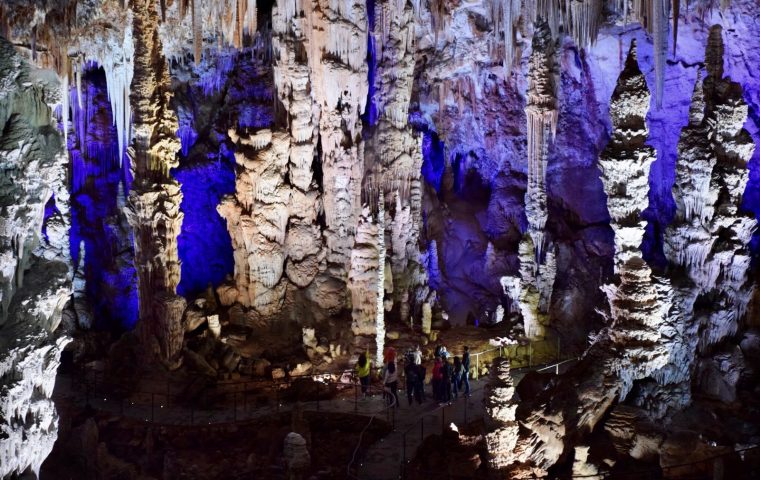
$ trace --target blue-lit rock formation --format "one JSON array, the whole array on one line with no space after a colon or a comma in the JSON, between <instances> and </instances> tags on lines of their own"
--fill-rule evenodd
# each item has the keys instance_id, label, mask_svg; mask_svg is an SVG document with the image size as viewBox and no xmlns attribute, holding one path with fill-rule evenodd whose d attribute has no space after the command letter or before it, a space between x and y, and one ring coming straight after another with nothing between
<instances>
[{"instance_id":1,"label":"blue-lit rock formation","mask_svg":"<svg viewBox=\"0 0 760 480\"><path fill-rule=\"evenodd\" d=\"M71 101L73 134L69 137L69 146L72 198L71 254L77 267L77 277L74 310L81 327L119 331L132 329L137 321L137 296L130 230L122 211L125 200L126 173L120 161L117 131L113 124L104 74L96 65L92 66L83 76L80 88L71 89Z\"/></svg>"}]
</instances>

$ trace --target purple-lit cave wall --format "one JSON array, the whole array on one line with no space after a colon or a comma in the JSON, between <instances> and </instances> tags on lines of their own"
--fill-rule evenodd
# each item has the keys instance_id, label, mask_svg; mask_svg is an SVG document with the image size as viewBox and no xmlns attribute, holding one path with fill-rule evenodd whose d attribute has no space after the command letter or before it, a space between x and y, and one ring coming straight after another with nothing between
<instances>
[{"instance_id":1,"label":"purple-lit cave wall","mask_svg":"<svg viewBox=\"0 0 760 480\"><path fill-rule=\"evenodd\" d=\"M71 89L71 105L74 134L69 136L69 150L71 162L72 196L72 223L70 239L71 253L75 266L79 261L80 244L84 243L86 293L94 315L94 326L99 329L115 330L130 329L137 323L137 298L131 234L120 208L119 183L124 181L124 169L120 167L116 129L113 125L104 72L90 65L82 80L82 105L80 109L76 88Z\"/></svg>"},{"instance_id":2,"label":"purple-lit cave wall","mask_svg":"<svg viewBox=\"0 0 760 480\"><path fill-rule=\"evenodd\" d=\"M724 66L726 75L743 86L745 100L749 107L749 118L745 126L756 142L760 142L760 94L756 85L760 67L760 45L748 40L760 37L760 26L755 20L757 6L755 2L736 1L732 8L721 13L716 10L707 14L703 21L681 19L677 52L673 55L671 38L665 73L665 92L662 108L657 110L653 99L647 120L650 130L648 141L657 151L657 159L650 170L650 205L644 215L649 224L642 248L649 263L656 267L662 267L666 263L662 251L662 232L672 219L675 209L671 191L675 176L678 142L681 130L687 124L690 101L698 70L703 69L707 34L710 26L718 22L726 27L723 31L726 53ZM614 80L622 65L622 58L619 52L627 48L632 38L637 38L640 66L652 91L655 80L652 41L639 25L603 29L595 46L587 53L590 76L595 86L596 97L601 103L603 121L608 124L607 102L614 87ZM756 150L749 166L751 176L744 195L744 207L760 217L760 150ZM757 256L760 244L756 236L752 252Z\"/></svg>"},{"instance_id":3,"label":"purple-lit cave wall","mask_svg":"<svg viewBox=\"0 0 760 480\"><path fill-rule=\"evenodd\" d=\"M233 256L231 242L224 220L218 215L216 208L222 197L235 191L234 157L223 149L217 154L209 154L204 161L189 162L183 159L179 168L173 171L173 175L182 186L183 200L180 207L184 214L183 228L178 238L179 254L182 266L182 276L177 292L184 296L191 297L201 292L210 285L217 286L233 271Z\"/></svg>"},{"instance_id":4,"label":"purple-lit cave wall","mask_svg":"<svg viewBox=\"0 0 760 480\"><path fill-rule=\"evenodd\" d=\"M425 181L434 188L436 192L440 192L441 182L445 167L445 146L444 142L440 140L437 134L433 132L424 131L422 147L423 151L423 156L422 175Z\"/></svg>"},{"instance_id":5,"label":"purple-lit cave wall","mask_svg":"<svg viewBox=\"0 0 760 480\"><path fill-rule=\"evenodd\" d=\"M184 215L182 230L178 238L178 246L181 265L181 279L177 292L190 299L201 293L209 286L218 286L234 269L232 245L224 219L218 214L217 209L222 197L235 192L235 159L226 132L231 128L266 128L271 126L273 113L273 97L271 81L271 66L266 64L266 52L247 50L239 53L223 50L215 54L208 54L198 67L187 64L188 71L184 73L189 80L175 85L174 105L181 125L177 134L182 143L182 153L179 167L171 172L181 185L183 200L180 207Z\"/></svg>"}]
</instances>

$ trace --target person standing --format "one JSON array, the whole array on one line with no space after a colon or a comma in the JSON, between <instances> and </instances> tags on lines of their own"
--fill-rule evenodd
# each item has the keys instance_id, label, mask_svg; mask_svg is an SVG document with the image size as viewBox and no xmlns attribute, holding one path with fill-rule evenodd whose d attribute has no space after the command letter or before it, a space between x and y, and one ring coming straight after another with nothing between
<instances>
[{"instance_id":1,"label":"person standing","mask_svg":"<svg viewBox=\"0 0 760 480\"><path fill-rule=\"evenodd\" d=\"M469 373L470 369L470 355L468 346L464 346L464 351L462 359L463 374L462 376L461 383L464 390L464 395L469 398L470 394Z\"/></svg>"},{"instance_id":2,"label":"person standing","mask_svg":"<svg viewBox=\"0 0 760 480\"><path fill-rule=\"evenodd\" d=\"M454 361L452 377L452 383L453 397L457 400L459 391L461 391L462 387L462 379L464 371L461 361L460 356L455 356Z\"/></svg>"},{"instance_id":3,"label":"person standing","mask_svg":"<svg viewBox=\"0 0 760 480\"><path fill-rule=\"evenodd\" d=\"M371 367L371 363L368 359L366 353L362 353L359 357L356 366L357 375L359 379L361 386L361 391L364 397L368 397L368 393L370 377Z\"/></svg>"},{"instance_id":4,"label":"person standing","mask_svg":"<svg viewBox=\"0 0 760 480\"><path fill-rule=\"evenodd\" d=\"M391 406L399 407L399 401L397 392L398 384L398 372L395 358L389 361L385 366L383 374L383 379L386 393L388 396L388 405Z\"/></svg>"},{"instance_id":5,"label":"person standing","mask_svg":"<svg viewBox=\"0 0 760 480\"><path fill-rule=\"evenodd\" d=\"M415 365L417 372L417 382L415 386L415 397L419 405L426 401L426 396L424 388L425 379L426 375L426 368L422 365L420 356L420 362Z\"/></svg>"},{"instance_id":6,"label":"person standing","mask_svg":"<svg viewBox=\"0 0 760 480\"><path fill-rule=\"evenodd\" d=\"M451 402L451 392L452 386L451 382L452 376L452 365L448 360L444 359L442 362L442 366L441 370L442 374L441 387L441 391L442 397L441 402L445 404Z\"/></svg>"},{"instance_id":7,"label":"person standing","mask_svg":"<svg viewBox=\"0 0 760 480\"><path fill-rule=\"evenodd\" d=\"M418 373L417 365L415 363L414 355L410 353L406 358L404 372L405 372L406 390L409 406L411 406L416 392L418 381L417 377ZM419 402L419 396L418 398L418 404Z\"/></svg>"},{"instance_id":8,"label":"person standing","mask_svg":"<svg viewBox=\"0 0 760 480\"><path fill-rule=\"evenodd\" d=\"M440 356L436 356L433 367L432 372L432 381L434 398L436 402L441 402L442 394L442 369L443 365Z\"/></svg>"}]
</instances>

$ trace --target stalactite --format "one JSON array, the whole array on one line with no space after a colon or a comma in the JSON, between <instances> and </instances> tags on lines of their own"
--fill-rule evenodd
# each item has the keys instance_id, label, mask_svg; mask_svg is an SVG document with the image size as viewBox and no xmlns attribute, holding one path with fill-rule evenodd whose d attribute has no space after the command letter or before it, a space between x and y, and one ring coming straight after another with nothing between
<instances>
[{"instance_id":1,"label":"stalactite","mask_svg":"<svg viewBox=\"0 0 760 480\"><path fill-rule=\"evenodd\" d=\"M194 61L196 65L200 64L202 55L203 41L202 16L202 0L190 0L192 3L192 23L193 41Z\"/></svg>"},{"instance_id":2,"label":"stalactite","mask_svg":"<svg viewBox=\"0 0 760 480\"><path fill-rule=\"evenodd\" d=\"M68 56L64 54L64 64L61 85L61 99L62 103L61 110L61 114L62 128L64 136L64 141L68 143L68 127L70 104L69 106L70 101L68 63Z\"/></svg>"},{"instance_id":3,"label":"stalactite","mask_svg":"<svg viewBox=\"0 0 760 480\"><path fill-rule=\"evenodd\" d=\"M504 54L503 63L505 78L509 78L514 62L514 54L516 47L515 43L516 37L516 28L520 20L521 0L491 0L491 18L494 25L494 31L496 35L503 35Z\"/></svg>"},{"instance_id":4,"label":"stalactite","mask_svg":"<svg viewBox=\"0 0 760 480\"><path fill-rule=\"evenodd\" d=\"M653 15L652 22L655 64L655 73L656 77L655 90L655 98L657 109L661 108L664 94L664 81L668 43L669 8L670 4L668 0L650 0L652 4Z\"/></svg>"},{"instance_id":5,"label":"stalactite","mask_svg":"<svg viewBox=\"0 0 760 480\"><path fill-rule=\"evenodd\" d=\"M566 24L565 26L577 45L581 48L586 48L594 43L599 29L603 6L603 0L568 0L569 12L567 12Z\"/></svg>"},{"instance_id":6,"label":"stalactite","mask_svg":"<svg viewBox=\"0 0 760 480\"><path fill-rule=\"evenodd\" d=\"M673 55L675 58L677 48L678 30L678 25L680 13L680 0L672 0L673 18Z\"/></svg>"},{"instance_id":7,"label":"stalactite","mask_svg":"<svg viewBox=\"0 0 760 480\"><path fill-rule=\"evenodd\" d=\"M554 42L547 23L542 21L536 27L533 39L533 49L529 62L528 87L526 107L527 127L528 185L526 193L526 213L529 224L529 231L536 249L537 262L541 262L544 241L543 234L547 216L546 193L546 170L548 158L548 146L553 140L558 119L557 92L557 66L555 62L555 51Z\"/></svg>"}]
</instances>

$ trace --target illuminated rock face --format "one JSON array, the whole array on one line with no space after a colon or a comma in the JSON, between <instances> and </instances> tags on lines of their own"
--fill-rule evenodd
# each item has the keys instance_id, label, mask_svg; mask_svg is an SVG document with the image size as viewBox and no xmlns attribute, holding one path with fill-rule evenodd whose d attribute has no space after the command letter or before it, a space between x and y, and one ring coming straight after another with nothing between
<instances>
[{"instance_id":1,"label":"illuminated rock face","mask_svg":"<svg viewBox=\"0 0 760 480\"><path fill-rule=\"evenodd\" d=\"M58 82L53 76L29 67L4 39L0 39L0 125L3 133L0 137L0 164L4 173L0 194L3 208L0 217L0 247L2 294L0 325L0 376L3 380L0 389L0 478L29 471L38 473L42 463L52 449L58 434L58 416L51 397L62 350L70 339L54 333L61 320L61 313L72 292L72 271L68 245L69 217L68 193L66 187L66 154L62 136L55 129L51 107L60 102Z\"/></svg>"},{"instance_id":2,"label":"illuminated rock face","mask_svg":"<svg viewBox=\"0 0 760 480\"><path fill-rule=\"evenodd\" d=\"M515 478L527 478L536 472L544 473L557 462L567 446L595 427L615 401L625 399L636 381L647 377L666 364L668 357L659 329L670 308L671 289L667 283L655 278L642 256L639 244L644 231L644 222L639 219L639 206L646 201L648 168L654 158L654 151L645 145L646 135L645 119L649 103L649 94L645 79L638 66L635 43L633 44L611 100L612 139L599 158L603 184L608 195L608 207L618 242L615 256L619 280L616 284L605 287L610 306L610 325L598 334L580 362L552 388L543 391L536 400L519 405L517 418L524 427L512 453L499 460L501 465L509 467ZM629 185L640 188L625 189L622 178L627 178ZM545 405L547 398L561 399ZM634 232L621 235L616 232Z\"/></svg>"},{"instance_id":3,"label":"illuminated rock face","mask_svg":"<svg viewBox=\"0 0 760 480\"><path fill-rule=\"evenodd\" d=\"M171 97L167 62L163 56L157 30L159 21L154 2L147 0L134 0L130 5L133 16L133 36L135 44L135 67L130 99L133 111L132 143L129 150L133 180L127 200L126 216L133 231L136 269L138 281L140 322L138 326L141 337L148 348L171 368L179 365L184 329L181 323L186 301L175 294L180 278L180 268L177 246L177 237L180 233L183 217L180 207L182 196L179 184L170 175L169 170L177 166L176 156L181 147L179 139L174 135L178 127L177 120L169 104Z\"/></svg>"},{"instance_id":4,"label":"illuminated rock face","mask_svg":"<svg viewBox=\"0 0 760 480\"><path fill-rule=\"evenodd\" d=\"M237 291L236 301L247 307L252 307L266 318L279 311L285 294L285 283L282 283L286 256L285 243L291 196L290 187L283 182L287 170L290 139L284 132L273 133L266 129L247 137L240 137L232 130L228 133L237 144L236 159L238 165L242 167L237 177L235 198L228 197L219 208L220 214L227 219L228 228L232 237L235 260L235 287Z\"/></svg>"},{"instance_id":5,"label":"illuminated rock face","mask_svg":"<svg viewBox=\"0 0 760 480\"><path fill-rule=\"evenodd\" d=\"M724 50L721 26L713 26L710 31L706 52L706 78L696 80L689 113L689 124L681 131L673 196L676 203L675 218L664 234L664 252L670 262L677 267L679 275L674 275L675 298L678 308L671 317L672 329L671 360L655 378L663 388L642 395L638 403L650 406L656 415L663 416L667 410L690 404L693 384L699 391L725 399L733 397L737 379L730 380L731 372L726 375L727 388L724 393L716 394L716 389L724 380L712 373L715 363L733 364L738 368L744 360L723 348L714 351L714 347L736 334L747 309L753 290L748 274L750 261L749 242L757 221L741 209L742 199L748 180L747 164L756 148L747 131L743 129L748 114L741 87L723 74Z\"/></svg>"},{"instance_id":6,"label":"illuminated rock face","mask_svg":"<svg viewBox=\"0 0 760 480\"><path fill-rule=\"evenodd\" d=\"M526 95L528 177L525 198L525 213L529 227L519 246L520 270L519 278L504 277L501 284L506 285L505 292L518 307L523 319L525 335L532 339L543 338L550 320L549 310L554 281L556 276L555 248L546 248L546 224L548 216L546 177L549 147L555 136L558 119L557 85L559 77L555 59L556 55L554 42L547 22L539 22L534 33L528 73L528 88Z\"/></svg>"}]
</instances>

